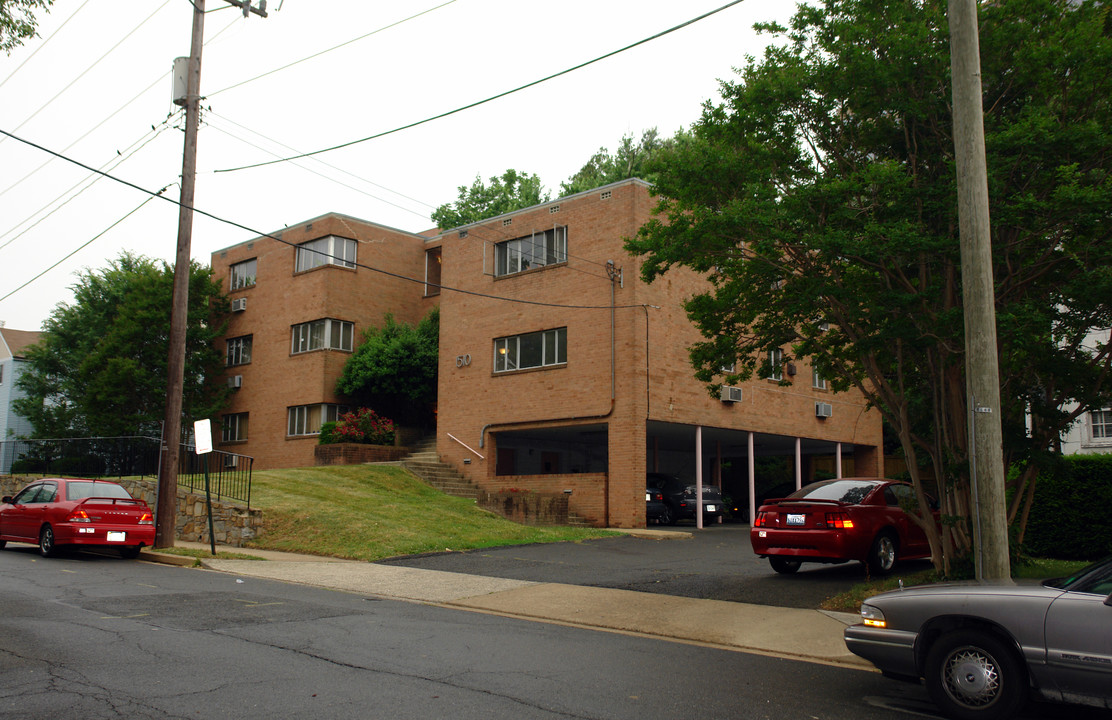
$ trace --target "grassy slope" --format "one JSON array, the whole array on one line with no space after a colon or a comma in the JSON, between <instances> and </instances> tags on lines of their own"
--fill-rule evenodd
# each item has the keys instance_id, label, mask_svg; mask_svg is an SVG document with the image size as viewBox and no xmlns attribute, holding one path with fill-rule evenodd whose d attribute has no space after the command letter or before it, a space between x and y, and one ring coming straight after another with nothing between
<instances>
[{"instance_id":1,"label":"grassy slope","mask_svg":"<svg viewBox=\"0 0 1112 720\"><path fill-rule=\"evenodd\" d=\"M252 505L263 511L264 527L261 537L251 543L250 547L367 560L420 553L540 542L573 541L613 534L606 531L590 528L523 526L477 508L474 501L448 496L418 480L403 469L390 466L361 465L302 468L253 472Z\"/></svg>"}]
</instances>

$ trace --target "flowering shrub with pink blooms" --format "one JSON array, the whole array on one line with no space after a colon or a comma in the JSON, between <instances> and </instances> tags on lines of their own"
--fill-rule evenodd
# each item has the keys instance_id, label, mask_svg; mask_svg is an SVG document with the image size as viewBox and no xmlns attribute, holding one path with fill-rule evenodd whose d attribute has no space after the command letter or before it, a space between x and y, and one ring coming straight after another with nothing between
<instances>
[{"instance_id":1,"label":"flowering shrub with pink blooms","mask_svg":"<svg viewBox=\"0 0 1112 720\"><path fill-rule=\"evenodd\" d=\"M369 408L358 408L357 410L341 415L336 423L326 423L320 430L320 444L343 443L356 443L382 445L394 445L395 429L393 421L379 415Z\"/></svg>"}]
</instances>

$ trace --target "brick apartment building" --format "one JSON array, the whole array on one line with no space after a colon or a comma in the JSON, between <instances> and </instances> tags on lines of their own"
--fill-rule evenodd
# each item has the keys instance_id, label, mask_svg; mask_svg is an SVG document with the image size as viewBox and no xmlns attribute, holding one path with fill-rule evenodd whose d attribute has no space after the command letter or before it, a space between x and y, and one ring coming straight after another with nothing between
<instances>
[{"instance_id":1,"label":"brick apartment building","mask_svg":"<svg viewBox=\"0 0 1112 720\"><path fill-rule=\"evenodd\" d=\"M221 448L255 456L257 468L312 465L316 428L349 403L334 392L343 364L363 329L391 311L397 319L415 323L437 302L441 306L437 453L482 488L568 495L569 511L599 526L643 527L645 472L658 471L721 486L751 512L760 482L755 469L758 458L785 458L797 484L809 480L820 467L834 474L880 474L881 421L855 392L832 395L804 362L781 364L778 378L756 379L713 399L692 375L686 347L698 339L680 304L706 281L683 269L674 269L650 285L640 280L639 260L623 251L623 241L649 218L653 200L648 183L628 180L428 237L331 214L281 233L282 243L265 237L214 253L213 269L228 282L235 312L226 338L230 381L239 387L224 418Z\"/></svg>"}]
</instances>

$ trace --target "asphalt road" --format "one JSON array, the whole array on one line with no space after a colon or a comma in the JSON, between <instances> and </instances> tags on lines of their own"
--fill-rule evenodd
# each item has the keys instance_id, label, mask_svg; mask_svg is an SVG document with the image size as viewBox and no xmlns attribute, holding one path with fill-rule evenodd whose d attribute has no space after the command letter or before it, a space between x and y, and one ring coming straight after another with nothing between
<instances>
[{"instance_id":1,"label":"asphalt road","mask_svg":"<svg viewBox=\"0 0 1112 720\"><path fill-rule=\"evenodd\" d=\"M395 558L381 562L387 564L505 578L601 587L785 607L817 609L824 600L845 591L867 578L864 566L856 561L837 565L806 564L794 575L775 574L767 562L753 555L748 525L734 524L713 525L701 530L681 524L674 529L689 531L693 537L682 539L655 539L627 536L572 543L541 544ZM930 561L913 561L897 567L898 574L930 568Z\"/></svg>"}]
</instances>

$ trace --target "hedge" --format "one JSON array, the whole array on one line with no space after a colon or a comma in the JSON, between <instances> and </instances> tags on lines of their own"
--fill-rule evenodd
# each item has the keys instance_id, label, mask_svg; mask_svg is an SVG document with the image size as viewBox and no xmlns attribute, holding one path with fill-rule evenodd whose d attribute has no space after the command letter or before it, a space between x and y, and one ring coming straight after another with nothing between
<instances>
[{"instance_id":1,"label":"hedge","mask_svg":"<svg viewBox=\"0 0 1112 720\"><path fill-rule=\"evenodd\" d=\"M1067 456L1051 470L1042 471L1038 479L1034 500L1024 539L1024 552L1032 556L1076 560L1096 560L1112 554L1112 454L1091 454Z\"/></svg>"}]
</instances>

